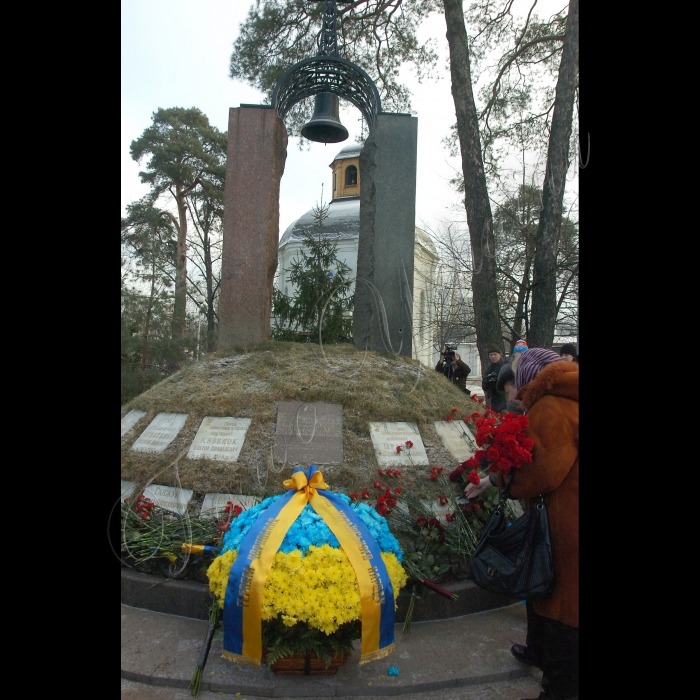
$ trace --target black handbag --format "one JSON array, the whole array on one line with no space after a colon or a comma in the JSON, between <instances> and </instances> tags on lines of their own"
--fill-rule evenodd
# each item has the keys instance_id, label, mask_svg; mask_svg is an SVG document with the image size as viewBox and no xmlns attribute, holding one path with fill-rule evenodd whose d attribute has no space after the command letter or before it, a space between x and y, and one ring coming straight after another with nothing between
<instances>
[{"instance_id":1,"label":"black handbag","mask_svg":"<svg viewBox=\"0 0 700 700\"><path fill-rule=\"evenodd\" d=\"M486 524L469 565L469 576L474 583L481 588L520 600L535 601L547 598L554 588L554 571L547 513L541 494L522 516L509 525L505 521L504 507L514 473L513 469L500 496L499 503Z\"/></svg>"}]
</instances>

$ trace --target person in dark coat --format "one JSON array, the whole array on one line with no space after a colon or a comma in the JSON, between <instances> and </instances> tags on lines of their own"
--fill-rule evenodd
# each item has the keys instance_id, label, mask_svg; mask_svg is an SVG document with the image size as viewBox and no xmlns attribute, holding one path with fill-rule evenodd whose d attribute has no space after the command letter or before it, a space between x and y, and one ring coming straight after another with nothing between
<instances>
[{"instance_id":1,"label":"person in dark coat","mask_svg":"<svg viewBox=\"0 0 700 700\"><path fill-rule=\"evenodd\" d=\"M515 369L520 356L528 347L524 340L518 340L515 345L511 356L501 368L499 371L496 387L496 391L505 403L505 407L504 411L523 413L519 402L514 398L517 392L515 382Z\"/></svg>"},{"instance_id":2,"label":"person in dark coat","mask_svg":"<svg viewBox=\"0 0 700 700\"><path fill-rule=\"evenodd\" d=\"M496 389L499 371L506 363L501 349L494 345L488 348L489 362L482 376L482 388L485 394L486 403L495 411L501 412L506 409L505 395L499 393Z\"/></svg>"},{"instance_id":3,"label":"person in dark coat","mask_svg":"<svg viewBox=\"0 0 700 700\"><path fill-rule=\"evenodd\" d=\"M457 386L467 394L471 394L466 385L467 378L471 371L470 367L466 364L454 350L448 350L444 346L442 351L440 357L435 367L435 370L442 373L449 381ZM446 352L448 354L446 360Z\"/></svg>"},{"instance_id":4,"label":"person in dark coat","mask_svg":"<svg viewBox=\"0 0 700 700\"><path fill-rule=\"evenodd\" d=\"M571 362L575 362L578 364L579 360L575 345L570 343L562 345L560 352L561 359Z\"/></svg>"}]
</instances>

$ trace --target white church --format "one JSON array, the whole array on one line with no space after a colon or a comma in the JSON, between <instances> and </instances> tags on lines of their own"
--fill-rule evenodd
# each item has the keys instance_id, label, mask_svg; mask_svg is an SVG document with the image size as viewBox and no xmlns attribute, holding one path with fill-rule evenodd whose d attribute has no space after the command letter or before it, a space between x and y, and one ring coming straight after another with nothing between
<instances>
[{"instance_id":1,"label":"white church","mask_svg":"<svg viewBox=\"0 0 700 700\"><path fill-rule=\"evenodd\" d=\"M354 293L354 282L357 272L357 262L360 222L360 198L361 176L359 158L364 144L354 143L343 148L335 157L329 166L332 170L332 199L329 204L328 217L323 221L322 234L337 243L337 256L347 268L347 278L352 281L350 293ZM432 305L429 301L439 260L435 246L426 232L416 226L413 292L413 357L429 368L434 368L438 354L434 344ZM287 226L279 242L278 269L275 284L287 297L293 295L294 287L288 278L292 260L299 255L305 231L316 230L312 209Z\"/></svg>"}]
</instances>

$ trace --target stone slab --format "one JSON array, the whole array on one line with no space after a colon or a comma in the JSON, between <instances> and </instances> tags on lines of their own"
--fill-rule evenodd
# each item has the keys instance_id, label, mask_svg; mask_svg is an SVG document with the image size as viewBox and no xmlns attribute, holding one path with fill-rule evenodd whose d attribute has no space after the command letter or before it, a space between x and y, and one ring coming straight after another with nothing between
<instances>
[{"instance_id":1,"label":"stone slab","mask_svg":"<svg viewBox=\"0 0 700 700\"><path fill-rule=\"evenodd\" d=\"M218 350L228 350L240 346L255 345L269 340L273 283L278 261L279 229L279 201L280 183L286 160L287 134L283 121L273 109L257 106L242 106L229 109L220 296Z\"/></svg>"},{"instance_id":2,"label":"stone slab","mask_svg":"<svg viewBox=\"0 0 700 700\"><path fill-rule=\"evenodd\" d=\"M450 505L440 505L439 501L433 500L421 500L426 509L434 514L437 519L446 523L446 514L454 512Z\"/></svg>"},{"instance_id":3,"label":"stone slab","mask_svg":"<svg viewBox=\"0 0 700 700\"><path fill-rule=\"evenodd\" d=\"M417 152L417 118L402 114L379 113L363 147L360 157L362 184L360 195L360 229L358 241L357 268L353 321L353 337L356 347L375 351L397 353L412 357L412 297L414 290L416 175Z\"/></svg>"},{"instance_id":4,"label":"stone slab","mask_svg":"<svg viewBox=\"0 0 700 700\"><path fill-rule=\"evenodd\" d=\"M251 423L251 419L247 418L221 417L211 417L207 416L203 420L191 445L187 455L189 459L205 458L229 462L236 462L241 450L247 430Z\"/></svg>"},{"instance_id":5,"label":"stone slab","mask_svg":"<svg viewBox=\"0 0 700 700\"><path fill-rule=\"evenodd\" d=\"M124 502L125 498L131 498L136 485L134 482L121 479L121 494L120 498L121 502Z\"/></svg>"},{"instance_id":6,"label":"stone slab","mask_svg":"<svg viewBox=\"0 0 700 700\"><path fill-rule=\"evenodd\" d=\"M200 514L200 517L206 518L210 518L214 516L221 517L228 501L230 501L246 510L261 502L259 498L252 496L237 494L207 493L204 497Z\"/></svg>"},{"instance_id":7,"label":"stone slab","mask_svg":"<svg viewBox=\"0 0 700 700\"><path fill-rule=\"evenodd\" d=\"M146 415L146 412L137 409L133 409L121 418L121 436L123 437L142 417Z\"/></svg>"},{"instance_id":8,"label":"stone slab","mask_svg":"<svg viewBox=\"0 0 700 700\"><path fill-rule=\"evenodd\" d=\"M274 452L275 461L291 464L343 464L342 424L342 405L326 403L279 402L278 407Z\"/></svg>"},{"instance_id":9,"label":"stone slab","mask_svg":"<svg viewBox=\"0 0 700 700\"><path fill-rule=\"evenodd\" d=\"M460 462L465 461L474 455L477 448L474 437L467 426L460 420L456 421L435 421L434 426L445 448Z\"/></svg>"},{"instance_id":10,"label":"stone slab","mask_svg":"<svg viewBox=\"0 0 700 700\"><path fill-rule=\"evenodd\" d=\"M132 446L131 450L142 452L163 452L168 445L173 441L184 425L187 418L187 414L168 413L159 413L148 426L135 442Z\"/></svg>"},{"instance_id":11,"label":"stone slab","mask_svg":"<svg viewBox=\"0 0 700 700\"><path fill-rule=\"evenodd\" d=\"M193 495L193 491L170 486L152 484L144 489L144 496L151 499L159 508L183 515L187 508L187 506Z\"/></svg>"},{"instance_id":12,"label":"stone slab","mask_svg":"<svg viewBox=\"0 0 700 700\"><path fill-rule=\"evenodd\" d=\"M371 422L370 427L370 432L377 460L381 468L391 468L415 465L429 465L426 450L416 425L405 422ZM413 441L413 447L409 450L405 449L406 440ZM395 452L398 444L405 448L399 453Z\"/></svg>"}]
</instances>

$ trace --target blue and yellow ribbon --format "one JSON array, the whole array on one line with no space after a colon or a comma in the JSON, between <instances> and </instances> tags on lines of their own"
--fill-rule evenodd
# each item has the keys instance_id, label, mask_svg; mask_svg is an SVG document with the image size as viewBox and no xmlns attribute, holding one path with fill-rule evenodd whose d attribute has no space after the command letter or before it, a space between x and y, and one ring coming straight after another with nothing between
<instances>
[{"instance_id":1,"label":"blue and yellow ribbon","mask_svg":"<svg viewBox=\"0 0 700 700\"><path fill-rule=\"evenodd\" d=\"M296 468L284 485L288 492L273 502L269 508L261 513L241 542L236 560L231 567L224 603L224 657L230 660L259 667L262 654L262 611L264 587L276 554L288 531L308 502L336 537L355 571L361 599L362 621L361 664L386 656L394 650L394 595L392 585L377 544L367 527L346 502L331 492L317 466L312 464L307 470Z\"/></svg>"}]
</instances>

